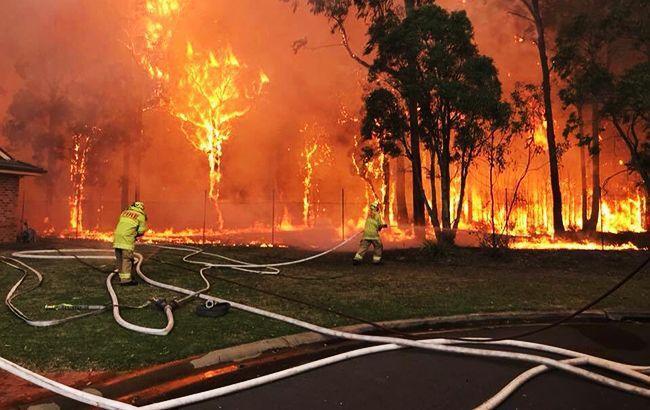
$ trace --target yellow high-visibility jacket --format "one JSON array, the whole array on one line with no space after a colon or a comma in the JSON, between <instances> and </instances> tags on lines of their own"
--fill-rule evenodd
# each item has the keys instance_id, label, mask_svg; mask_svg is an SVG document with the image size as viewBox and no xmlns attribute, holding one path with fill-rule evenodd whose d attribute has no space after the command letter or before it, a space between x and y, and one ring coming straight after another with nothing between
<instances>
[{"instance_id":1,"label":"yellow high-visibility jacket","mask_svg":"<svg viewBox=\"0 0 650 410\"><path fill-rule=\"evenodd\" d=\"M134 250L136 237L142 235L146 232L147 228L146 222L147 218L144 212L138 208L132 206L121 213L114 233L114 238L113 247L116 248L130 250Z\"/></svg>"},{"instance_id":2,"label":"yellow high-visibility jacket","mask_svg":"<svg viewBox=\"0 0 650 410\"><path fill-rule=\"evenodd\" d=\"M363 235L363 239L368 240L380 240L379 232L384 226L381 216L378 212L372 212L367 218L365 223Z\"/></svg>"}]
</instances>

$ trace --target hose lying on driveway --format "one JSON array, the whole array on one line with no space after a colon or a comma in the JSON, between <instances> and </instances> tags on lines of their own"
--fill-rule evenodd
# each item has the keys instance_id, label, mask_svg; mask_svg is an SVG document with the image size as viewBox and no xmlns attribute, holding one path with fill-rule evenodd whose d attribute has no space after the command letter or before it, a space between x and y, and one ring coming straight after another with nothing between
<instances>
[{"instance_id":1,"label":"hose lying on driveway","mask_svg":"<svg viewBox=\"0 0 650 410\"><path fill-rule=\"evenodd\" d=\"M459 346L486 343L481 339L459 341L447 339L436 339L432 341L420 341L394 337L362 335L327 328L251 306L226 300L154 280L146 276L142 271L141 266L143 258L141 254L137 254L136 272L147 284L191 297L196 297L217 302L228 302L234 308L292 324L315 332L333 337L382 344L368 349L375 349L362 354L373 353L382 349L411 347L456 354L482 357L499 358L534 363L541 365L528 372L539 372L540 367L557 369L611 387L650 398L650 389L638 386L577 367L577 364L589 364L633 378L650 387L650 377L642 373L649 367L634 366L615 362L551 346L514 340L487 342L496 345L503 345L530 349L563 355L577 360L556 360L533 354ZM327 364L361 355L361 349L297 367L233 385L142 407L148 409L167 409L189 404L241 390ZM0 367L12 373L65 396L90 404L109 409L132 409L137 408L117 401L105 399L59 384L20 367L4 359L0 359ZM491 400L485 403L487 409L503 400L513 389L531 377L530 373L522 375ZM190 248L165 247L169 249L183 250L191 253L184 258L186 262L202 265L201 275L209 288L209 282L203 274L204 269L224 265L192 260L187 257L202 253ZM242 264L237 265L238 270L283 266L292 262L286 262L279 264L264 265ZM38 258L38 255L22 252L13 256ZM100 260L101 255L87 255Z\"/></svg>"}]
</instances>

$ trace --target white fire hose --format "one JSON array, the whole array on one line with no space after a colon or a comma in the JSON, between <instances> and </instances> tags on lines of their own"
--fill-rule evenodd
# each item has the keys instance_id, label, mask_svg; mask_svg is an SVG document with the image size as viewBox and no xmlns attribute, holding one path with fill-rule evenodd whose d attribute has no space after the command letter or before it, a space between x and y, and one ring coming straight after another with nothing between
<instances>
[{"instance_id":1,"label":"white fire hose","mask_svg":"<svg viewBox=\"0 0 650 410\"><path fill-rule=\"evenodd\" d=\"M108 409L168 409L217 397L297 374L312 369L367 354L409 347L473 356L499 358L539 364L515 379L478 408L484 409L493 408L507 398L515 389L528 380L548 369L558 369L603 385L650 398L650 389L629 384L576 366L586 364L598 367L632 378L650 387L650 377L644 374L650 367L624 364L552 346L515 340L487 342L478 339L466 341L447 339L438 339L419 341L393 337L362 335L327 328L251 306L229 301L190 290L153 280L143 273L141 267L143 256L137 253L136 273L147 283L156 287L214 302L227 302L234 308L292 324L322 334L334 337L373 343L381 343L381 345L344 353L250 380L196 394L139 407L100 397L62 385L21 367L0 357L0 367L16 375L64 396L89 404ZM165 246L161 248L191 252L182 259L189 263L204 265L200 272L209 289L209 282L203 274L204 270L214 267L230 268L264 274L277 274L277 272L254 270L249 268L275 268L314 259L342 246L345 242L318 255L300 260L274 264L251 264L211 253L205 253L195 248ZM562 355L570 359L556 360L532 354L454 346L458 344L469 345L480 343L517 347ZM24 258L67 259L77 257L87 259L110 259L109 255L49 255L56 251L31 251L17 252L12 256ZM190 260L189 258L200 253L238 263L229 265ZM170 331L173 324L173 315L167 309L168 326L164 329L154 329L158 332ZM136 331L151 329L117 321L121 325ZM112 294L114 316L121 319L117 300ZM60 252L73 253L90 251L86 250L64 250ZM106 282L110 292L111 287L109 278ZM91 250L97 252L108 250Z\"/></svg>"}]
</instances>

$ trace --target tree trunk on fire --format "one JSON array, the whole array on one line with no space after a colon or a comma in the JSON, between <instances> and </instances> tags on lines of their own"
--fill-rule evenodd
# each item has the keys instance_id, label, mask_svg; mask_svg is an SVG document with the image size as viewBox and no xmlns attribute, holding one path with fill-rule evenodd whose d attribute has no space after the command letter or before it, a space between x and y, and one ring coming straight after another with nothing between
<instances>
[{"instance_id":1,"label":"tree trunk on fire","mask_svg":"<svg viewBox=\"0 0 650 410\"><path fill-rule=\"evenodd\" d=\"M430 171L429 171L431 191L431 209L430 216L431 222L435 229L437 233L440 228L440 222L438 216L437 192L436 183L436 175L435 168L436 164L435 155L435 150L431 148L430 153Z\"/></svg>"},{"instance_id":2,"label":"tree trunk on fire","mask_svg":"<svg viewBox=\"0 0 650 410\"><path fill-rule=\"evenodd\" d=\"M587 191L586 168L586 156L585 149L584 145L580 145L580 171L581 193L581 226L584 228L587 224L588 217L587 210ZM578 108L579 124L579 133L581 136L584 135L583 113L583 106L579 104Z\"/></svg>"},{"instance_id":3,"label":"tree trunk on fire","mask_svg":"<svg viewBox=\"0 0 650 410\"><path fill-rule=\"evenodd\" d=\"M451 216L450 212L451 204L451 185L450 162L450 158L449 145L447 137L443 136L442 154L438 160L440 172L441 204L441 216L442 234L440 239L446 242L454 242L450 235L451 227Z\"/></svg>"},{"instance_id":4,"label":"tree trunk on fire","mask_svg":"<svg viewBox=\"0 0 650 410\"><path fill-rule=\"evenodd\" d=\"M565 232L562 216L562 199L559 179L558 158L553 118L551 93L550 72L547 54L544 25L539 6L539 0L531 0L531 4L528 1L522 0L534 19L537 33L537 45L539 54L542 73L542 85L544 98L545 114L545 118L547 125L547 139L549 158L550 177L553 205L553 226L555 234L560 234Z\"/></svg>"},{"instance_id":5,"label":"tree trunk on fire","mask_svg":"<svg viewBox=\"0 0 650 410\"><path fill-rule=\"evenodd\" d=\"M383 182L385 187L385 191L383 195L382 201L384 214L384 220L386 223L390 223L391 206L390 197L390 183L391 179L390 170L390 162L387 157L383 163L382 168L383 178Z\"/></svg>"},{"instance_id":6,"label":"tree trunk on fire","mask_svg":"<svg viewBox=\"0 0 650 410\"><path fill-rule=\"evenodd\" d=\"M424 219L424 205L421 165L419 125L417 107L417 102L411 98L408 102L410 137L410 145L412 169L412 183L413 187L412 191L413 205L413 220L416 237L419 240L425 240Z\"/></svg>"},{"instance_id":7,"label":"tree trunk on fire","mask_svg":"<svg viewBox=\"0 0 650 410\"><path fill-rule=\"evenodd\" d=\"M406 183L405 179L406 171L404 157L399 155L396 160L396 172L395 179L396 197L397 217L397 221L400 226L404 225L408 223L408 213L406 199Z\"/></svg>"},{"instance_id":8,"label":"tree trunk on fire","mask_svg":"<svg viewBox=\"0 0 650 410\"><path fill-rule=\"evenodd\" d=\"M598 223L600 211L601 188L600 183L600 144L599 140L600 128L600 115L598 106L595 102L592 106L592 143L590 147L590 152L592 164L592 190L591 213L587 222L584 226L584 230L588 232L596 232Z\"/></svg>"},{"instance_id":9,"label":"tree trunk on fire","mask_svg":"<svg viewBox=\"0 0 650 410\"><path fill-rule=\"evenodd\" d=\"M420 147L420 131L417 104L417 100L411 95L406 98L408 107L409 117L411 159L412 165L412 187L413 209L413 220L416 239L424 241L425 237L425 216L424 193L422 177ZM415 0L405 0L404 3L407 15L413 14L415 6ZM416 66L416 61L408 61L411 68Z\"/></svg>"},{"instance_id":10,"label":"tree trunk on fire","mask_svg":"<svg viewBox=\"0 0 650 410\"><path fill-rule=\"evenodd\" d=\"M645 198L644 227L646 231L646 232L650 231L650 180L646 181L644 185L645 189Z\"/></svg>"}]
</instances>

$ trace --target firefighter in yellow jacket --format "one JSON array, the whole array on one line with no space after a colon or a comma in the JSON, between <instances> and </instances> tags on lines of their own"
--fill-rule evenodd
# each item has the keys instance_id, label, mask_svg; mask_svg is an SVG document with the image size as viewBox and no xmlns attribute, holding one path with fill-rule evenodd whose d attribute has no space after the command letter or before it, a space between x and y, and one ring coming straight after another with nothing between
<instances>
[{"instance_id":1,"label":"firefighter in yellow jacket","mask_svg":"<svg viewBox=\"0 0 650 410\"><path fill-rule=\"evenodd\" d=\"M120 284L124 286L130 286L137 285L137 282L133 279L132 274L133 265L135 261L134 254L135 240L145 234L147 227L146 222L147 218L144 209L144 203L139 201L133 203L130 207L121 213L114 233L114 239L113 246L115 250L116 262L116 271L119 272Z\"/></svg>"},{"instance_id":2,"label":"firefighter in yellow jacket","mask_svg":"<svg viewBox=\"0 0 650 410\"><path fill-rule=\"evenodd\" d=\"M370 205L370 211L365 223L362 239L360 243L359 248L353 259L353 264L356 265L362 262L364 256L372 244L373 248L373 264L379 265L381 262L383 247L379 232L388 226L382 220L379 210L379 204L376 202Z\"/></svg>"}]
</instances>

